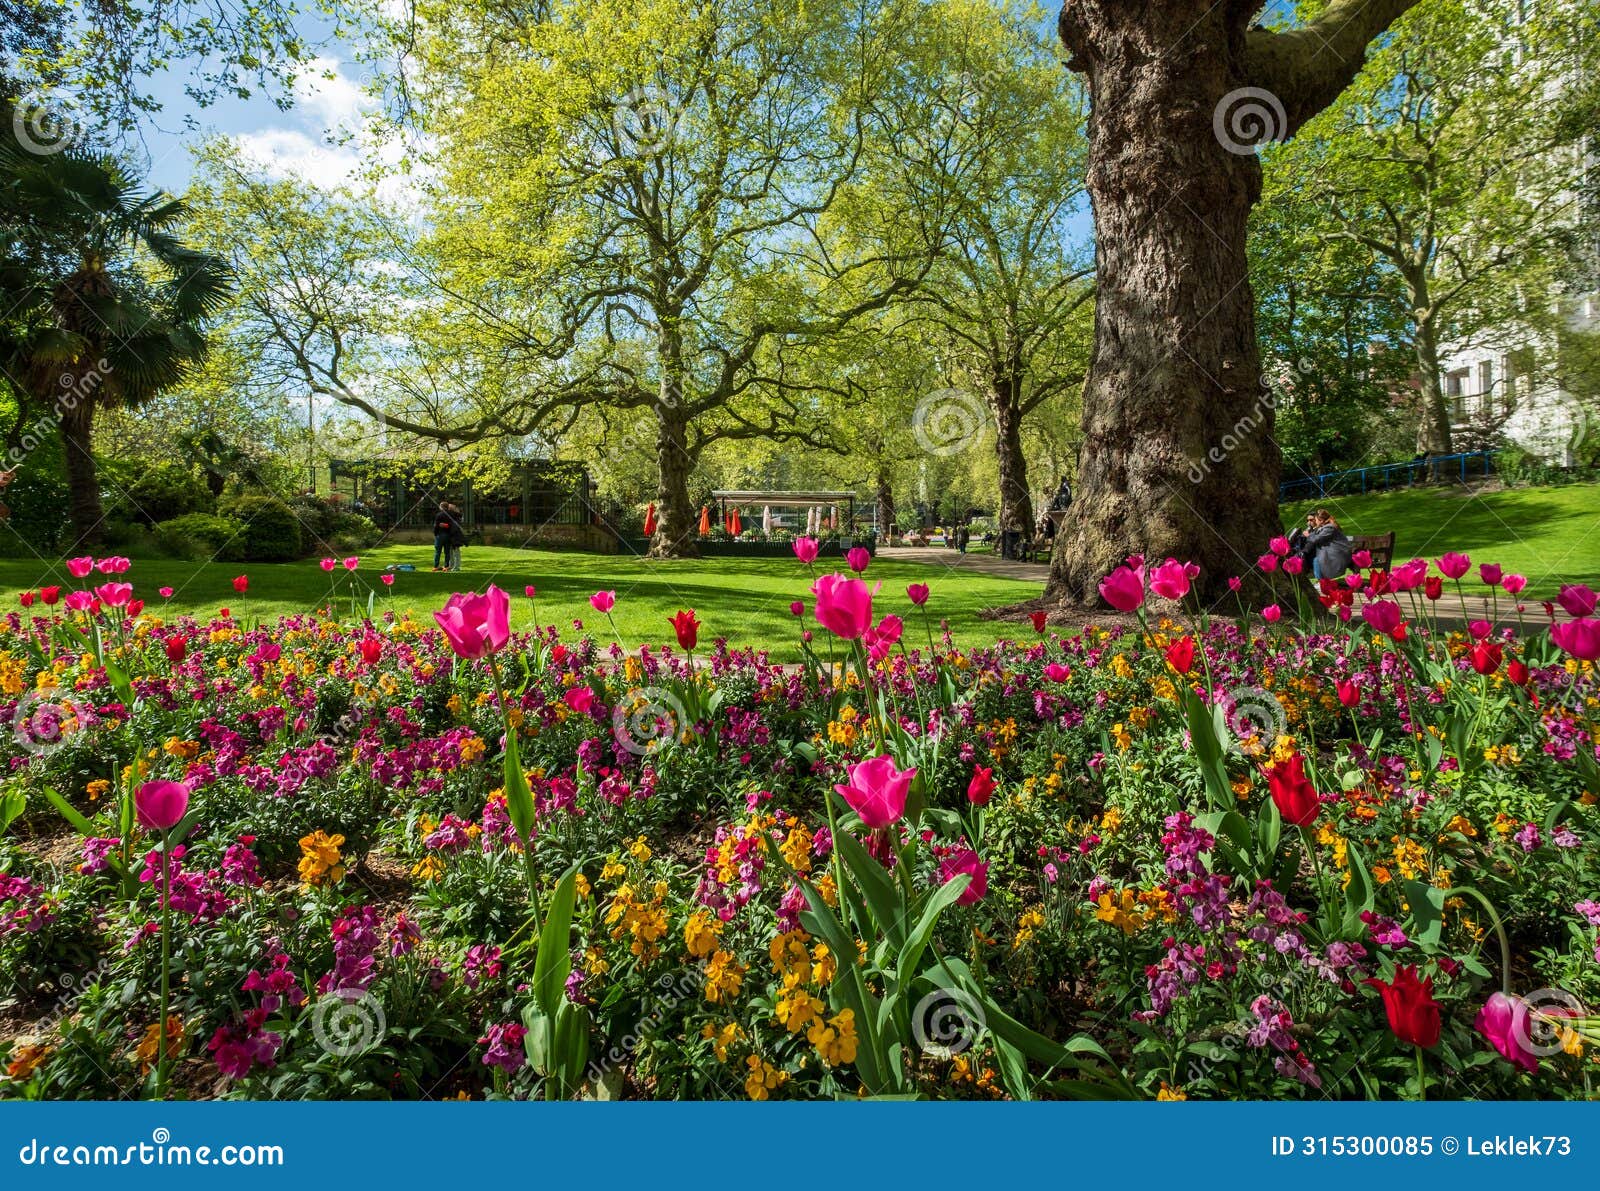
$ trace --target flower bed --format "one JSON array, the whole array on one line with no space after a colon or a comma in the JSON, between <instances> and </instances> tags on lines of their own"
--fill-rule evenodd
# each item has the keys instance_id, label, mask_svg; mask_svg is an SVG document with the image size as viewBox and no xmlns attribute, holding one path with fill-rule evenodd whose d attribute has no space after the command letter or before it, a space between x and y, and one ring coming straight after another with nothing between
<instances>
[{"instance_id":1,"label":"flower bed","mask_svg":"<svg viewBox=\"0 0 1600 1191\"><path fill-rule=\"evenodd\" d=\"M231 613L202 623L145 609L113 560L73 560L81 590L31 592L0 624L0 711L13 726L0 802L0 1095L39 1097L858 1097L1578 1097L1588 1088L1600 985L1594 593L1563 590L1569 621L1442 632L1427 613L1428 563L1321 593L1337 617L1175 623L1146 609L1151 595L1183 601L1193 568L1129 560L1103 590L1140 625L1031 640L962 654L936 633L937 595L919 584L890 597L852 576L796 574L799 667L699 642L703 628L688 610L661 627L670 644L626 653L603 633L507 632L505 592L457 596L433 617L308 615L253 625L242 581Z\"/></svg>"}]
</instances>

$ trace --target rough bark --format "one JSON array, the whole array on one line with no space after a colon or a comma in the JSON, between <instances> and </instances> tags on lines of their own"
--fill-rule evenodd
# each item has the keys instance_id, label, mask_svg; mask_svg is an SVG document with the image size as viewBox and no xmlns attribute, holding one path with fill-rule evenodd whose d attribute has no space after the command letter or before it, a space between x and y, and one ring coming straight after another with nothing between
<instances>
[{"instance_id":1,"label":"rough bark","mask_svg":"<svg viewBox=\"0 0 1600 1191\"><path fill-rule=\"evenodd\" d=\"M74 546L81 549L98 543L101 539L104 514L96 465L92 453L93 425L96 403L92 400L80 400L63 411L61 426L65 468L69 491L69 510L73 528Z\"/></svg>"},{"instance_id":2,"label":"rough bark","mask_svg":"<svg viewBox=\"0 0 1600 1191\"><path fill-rule=\"evenodd\" d=\"M1000 529L1020 532L1025 536L1031 535L1033 528L1033 511L1021 435L1022 414L1019 403L1020 378L1012 371L1001 369L994 378L990 404L996 423L995 447L997 460L1000 504L998 522Z\"/></svg>"},{"instance_id":3,"label":"rough bark","mask_svg":"<svg viewBox=\"0 0 1600 1191\"><path fill-rule=\"evenodd\" d=\"M1413 337L1418 376L1420 409L1417 442L1418 453L1425 456L1446 455L1452 453L1451 413L1442 388L1437 338L1431 322L1420 322Z\"/></svg>"},{"instance_id":4,"label":"rough bark","mask_svg":"<svg viewBox=\"0 0 1600 1191\"><path fill-rule=\"evenodd\" d=\"M896 511L890 474L886 468L880 468L876 478L876 496L878 523L880 535L885 540L896 532Z\"/></svg>"},{"instance_id":5,"label":"rough bark","mask_svg":"<svg viewBox=\"0 0 1600 1191\"><path fill-rule=\"evenodd\" d=\"M1091 97L1088 180L1098 248L1095 346L1085 393L1077 496L1057 538L1048 597L1097 603L1097 581L1128 555L1174 556L1201 564L1201 595L1217 594L1230 575L1250 573L1251 561L1281 527L1277 509L1280 455L1273 437L1272 401L1261 380L1245 246L1247 217L1260 192L1260 163L1242 140L1288 135L1335 97L1359 68L1367 42L1409 5L1408 0L1335 0L1311 26L1288 35L1249 29L1259 5L1238 0L1172 0L1135 4L1119 0L1065 0L1058 25L1073 68L1086 73ZM1253 124L1238 105L1253 100L1262 118ZM1233 94L1246 86L1271 91L1271 99Z\"/></svg>"},{"instance_id":6,"label":"rough bark","mask_svg":"<svg viewBox=\"0 0 1600 1191\"><path fill-rule=\"evenodd\" d=\"M696 512L691 504L688 487L693 461L688 449L688 419L680 401L667 399L665 395L655 408L657 426L656 457L658 478L657 501L657 529L651 544L650 557L697 557L699 553L696 538L698 528Z\"/></svg>"}]
</instances>

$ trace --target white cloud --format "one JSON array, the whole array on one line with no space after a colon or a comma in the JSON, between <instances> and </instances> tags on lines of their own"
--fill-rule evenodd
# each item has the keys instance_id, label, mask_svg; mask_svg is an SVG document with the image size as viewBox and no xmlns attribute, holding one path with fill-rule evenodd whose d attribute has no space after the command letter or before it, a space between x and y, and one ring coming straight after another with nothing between
<instances>
[{"instance_id":1,"label":"white cloud","mask_svg":"<svg viewBox=\"0 0 1600 1191\"><path fill-rule=\"evenodd\" d=\"M352 184L361 166L360 157L352 149L333 145L294 129L278 128L240 134L234 138L243 156L257 165L271 178L296 178L325 189L334 189Z\"/></svg>"},{"instance_id":2,"label":"white cloud","mask_svg":"<svg viewBox=\"0 0 1600 1191\"><path fill-rule=\"evenodd\" d=\"M374 107L371 97L365 92L363 80L347 77L338 59L319 57L311 60L296 78L293 90L297 113L303 114L322 131L335 134L354 131L359 127L362 117Z\"/></svg>"}]
</instances>

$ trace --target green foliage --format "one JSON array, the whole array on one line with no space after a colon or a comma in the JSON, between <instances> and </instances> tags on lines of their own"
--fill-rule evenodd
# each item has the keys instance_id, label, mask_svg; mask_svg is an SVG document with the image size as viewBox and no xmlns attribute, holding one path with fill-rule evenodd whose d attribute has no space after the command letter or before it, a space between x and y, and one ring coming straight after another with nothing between
<instances>
[{"instance_id":1,"label":"green foliage","mask_svg":"<svg viewBox=\"0 0 1600 1191\"><path fill-rule=\"evenodd\" d=\"M0 493L0 500L9 508L10 516L0 523L0 551L18 557L36 554L48 554L58 548L67 527L67 486L64 478L36 466L31 459L27 466L19 468L11 484Z\"/></svg>"},{"instance_id":2,"label":"green foliage","mask_svg":"<svg viewBox=\"0 0 1600 1191\"><path fill-rule=\"evenodd\" d=\"M153 528L157 547L172 557L186 559L215 559L219 561L240 561L244 559L246 544L244 523L233 517L197 512L161 522Z\"/></svg>"},{"instance_id":3,"label":"green foliage","mask_svg":"<svg viewBox=\"0 0 1600 1191\"><path fill-rule=\"evenodd\" d=\"M219 505L219 513L244 524L243 560L269 562L288 561L301 556L304 544L300 521L290 507L274 497L263 495L244 495L223 500Z\"/></svg>"},{"instance_id":4,"label":"green foliage","mask_svg":"<svg viewBox=\"0 0 1600 1191\"><path fill-rule=\"evenodd\" d=\"M120 494L111 511L113 515L152 526L191 513L209 513L215 508L215 502L208 488L190 467L178 463L158 462L151 464L135 477Z\"/></svg>"}]
</instances>

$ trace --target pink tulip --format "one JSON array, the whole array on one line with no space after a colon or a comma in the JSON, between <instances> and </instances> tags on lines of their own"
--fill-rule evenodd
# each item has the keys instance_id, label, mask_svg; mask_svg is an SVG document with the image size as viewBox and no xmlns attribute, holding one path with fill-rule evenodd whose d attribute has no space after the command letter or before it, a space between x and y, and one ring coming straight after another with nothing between
<instances>
[{"instance_id":1,"label":"pink tulip","mask_svg":"<svg viewBox=\"0 0 1600 1191\"><path fill-rule=\"evenodd\" d=\"M1282 568L1285 573L1291 575L1298 575L1303 572L1305 563L1303 558L1296 556L1283 559Z\"/></svg>"},{"instance_id":2,"label":"pink tulip","mask_svg":"<svg viewBox=\"0 0 1600 1191\"><path fill-rule=\"evenodd\" d=\"M920 607L925 605L929 597L930 590L927 584L914 583L907 586L907 596L914 605Z\"/></svg>"},{"instance_id":3,"label":"pink tulip","mask_svg":"<svg viewBox=\"0 0 1600 1191\"><path fill-rule=\"evenodd\" d=\"M1527 584L1527 578L1521 574L1512 573L1504 576L1501 582L1502 588L1509 594L1513 596L1517 595L1525 589Z\"/></svg>"},{"instance_id":4,"label":"pink tulip","mask_svg":"<svg viewBox=\"0 0 1600 1191\"><path fill-rule=\"evenodd\" d=\"M174 589L169 586L164 586L158 589L160 594L165 599L170 599L174 594Z\"/></svg>"},{"instance_id":5,"label":"pink tulip","mask_svg":"<svg viewBox=\"0 0 1600 1191\"><path fill-rule=\"evenodd\" d=\"M94 566L94 558L86 556L67 560L65 565L70 575L76 579L81 579L88 575Z\"/></svg>"},{"instance_id":6,"label":"pink tulip","mask_svg":"<svg viewBox=\"0 0 1600 1191\"><path fill-rule=\"evenodd\" d=\"M190 796L189 788L180 783L167 780L151 780L143 783L135 793L135 807L139 825L148 831L167 832L181 822L187 812Z\"/></svg>"},{"instance_id":7,"label":"pink tulip","mask_svg":"<svg viewBox=\"0 0 1600 1191\"><path fill-rule=\"evenodd\" d=\"M1370 551L1362 549L1353 552L1352 557L1353 564L1358 568L1365 569L1371 565L1372 561L1372 557Z\"/></svg>"},{"instance_id":8,"label":"pink tulip","mask_svg":"<svg viewBox=\"0 0 1600 1191\"><path fill-rule=\"evenodd\" d=\"M1588 617L1593 615L1600 598L1594 590L1583 584L1563 584L1558 594L1557 601L1571 617Z\"/></svg>"},{"instance_id":9,"label":"pink tulip","mask_svg":"<svg viewBox=\"0 0 1600 1191\"><path fill-rule=\"evenodd\" d=\"M1057 683L1063 683L1069 680L1072 674L1068 667L1059 663L1050 663L1044 667L1044 675L1051 681Z\"/></svg>"},{"instance_id":10,"label":"pink tulip","mask_svg":"<svg viewBox=\"0 0 1600 1191\"><path fill-rule=\"evenodd\" d=\"M1122 564L1098 583L1099 591L1103 599L1118 611L1129 612L1139 607L1144 601L1143 577L1139 570Z\"/></svg>"},{"instance_id":11,"label":"pink tulip","mask_svg":"<svg viewBox=\"0 0 1600 1191\"><path fill-rule=\"evenodd\" d=\"M1469 623L1469 634L1476 640L1481 641L1488 637L1492 631L1492 626L1489 622L1482 620L1475 620Z\"/></svg>"},{"instance_id":12,"label":"pink tulip","mask_svg":"<svg viewBox=\"0 0 1600 1191\"><path fill-rule=\"evenodd\" d=\"M1403 629L1401 609L1396 602L1385 600L1367 602L1361 609L1362 618L1376 631L1392 637Z\"/></svg>"},{"instance_id":13,"label":"pink tulip","mask_svg":"<svg viewBox=\"0 0 1600 1191\"><path fill-rule=\"evenodd\" d=\"M596 611L605 614L609 614L615 606L616 598L615 591L596 591L590 598L589 602Z\"/></svg>"},{"instance_id":14,"label":"pink tulip","mask_svg":"<svg viewBox=\"0 0 1600 1191\"><path fill-rule=\"evenodd\" d=\"M89 610L95 606L96 602L95 597L87 591L72 591L64 599L65 606L70 610L76 612L81 612Z\"/></svg>"},{"instance_id":15,"label":"pink tulip","mask_svg":"<svg viewBox=\"0 0 1600 1191\"><path fill-rule=\"evenodd\" d=\"M1551 638L1559 648L1578 660L1593 661L1600 658L1600 620L1585 617L1553 624L1550 629Z\"/></svg>"},{"instance_id":16,"label":"pink tulip","mask_svg":"<svg viewBox=\"0 0 1600 1191\"><path fill-rule=\"evenodd\" d=\"M798 560L808 566L815 562L819 551L819 543L816 539L808 537L800 537L793 542L793 551Z\"/></svg>"},{"instance_id":17,"label":"pink tulip","mask_svg":"<svg viewBox=\"0 0 1600 1191\"><path fill-rule=\"evenodd\" d=\"M970 905L980 901L987 894L987 875L988 863L980 860L977 853L968 848L940 859L940 883L947 884L961 875L968 875L971 879L965 890L957 898L957 905Z\"/></svg>"},{"instance_id":18,"label":"pink tulip","mask_svg":"<svg viewBox=\"0 0 1600 1191\"><path fill-rule=\"evenodd\" d=\"M323 571L331 573L337 567L337 560L331 557L325 557L320 560L319 565Z\"/></svg>"},{"instance_id":19,"label":"pink tulip","mask_svg":"<svg viewBox=\"0 0 1600 1191\"><path fill-rule=\"evenodd\" d=\"M1461 578L1471 566L1470 557L1461 553L1448 552L1437 560L1437 567L1444 576L1453 580Z\"/></svg>"},{"instance_id":20,"label":"pink tulip","mask_svg":"<svg viewBox=\"0 0 1600 1191\"><path fill-rule=\"evenodd\" d=\"M395 581L395 574L386 572L380 575L380 581L386 586L392 586Z\"/></svg>"},{"instance_id":21,"label":"pink tulip","mask_svg":"<svg viewBox=\"0 0 1600 1191\"><path fill-rule=\"evenodd\" d=\"M1227 582L1230 591L1237 592L1242 589L1243 582L1242 577L1235 576L1229 578Z\"/></svg>"},{"instance_id":22,"label":"pink tulip","mask_svg":"<svg viewBox=\"0 0 1600 1191\"><path fill-rule=\"evenodd\" d=\"M125 607L131 599L133 588L131 584L120 582L114 582L101 585L94 589L94 593L105 606L115 608Z\"/></svg>"},{"instance_id":23,"label":"pink tulip","mask_svg":"<svg viewBox=\"0 0 1600 1191\"><path fill-rule=\"evenodd\" d=\"M1391 575L1391 586L1393 590L1400 592L1412 590L1421 585L1427 577L1428 563L1423 559L1414 559L1402 566L1394 569Z\"/></svg>"},{"instance_id":24,"label":"pink tulip","mask_svg":"<svg viewBox=\"0 0 1600 1191\"><path fill-rule=\"evenodd\" d=\"M537 589L535 585L530 584L525 586L524 593L527 598L532 599L536 597L537 593Z\"/></svg>"},{"instance_id":25,"label":"pink tulip","mask_svg":"<svg viewBox=\"0 0 1600 1191\"><path fill-rule=\"evenodd\" d=\"M1486 563L1479 566L1479 577L1484 584L1493 587L1499 586L1503 577L1503 570L1498 564Z\"/></svg>"},{"instance_id":26,"label":"pink tulip","mask_svg":"<svg viewBox=\"0 0 1600 1191\"><path fill-rule=\"evenodd\" d=\"M1288 539L1283 536L1278 536L1271 539L1269 543L1269 548L1272 554L1281 557L1288 555L1290 547Z\"/></svg>"},{"instance_id":27,"label":"pink tulip","mask_svg":"<svg viewBox=\"0 0 1600 1191\"><path fill-rule=\"evenodd\" d=\"M802 601L792 601L789 607L791 614L796 617L803 617L805 608Z\"/></svg>"},{"instance_id":28,"label":"pink tulip","mask_svg":"<svg viewBox=\"0 0 1600 1191\"><path fill-rule=\"evenodd\" d=\"M1198 576L1199 568L1195 563L1183 564L1170 557L1150 571L1149 586L1152 593L1161 598L1176 601L1183 599L1189 592L1192 580Z\"/></svg>"},{"instance_id":29,"label":"pink tulip","mask_svg":"<svg viewBox=\"0 0 1600 1191\"><path fill-rule=\"evenodd\" d=\"M352 571L356 570L359 564L359 556L350 556L343 559L343 566L348 571Z\"/></svg>"},{"instance_id":30,"label":"pink tulip","mask_svg":"<svg viewBox=\"0 0 1600 1191\"><path fill-rule=\"evenodd\" d=\"M872 592L862 580L835 573L819 577L810 589L816 598L814 613L816 620L835 635L847 640L860 639L872 623Z\"/></svg>"},{"instance_id":31,"label":"pink tulip","mask_svg":"<svg viewBox=\"0 0 1600 1191\"><path fill-rule=\"evenodd\" d=\"M1279 557L1274 554L1268 553L1260 556L1257 561L1258 568L1264 572L1272 572L1278 569L1280 562Z\"/></svg>"},{"instance_id":32,"label":"pink tulip","mask_svg":"<svg viewBox=\"0 0 1600 1191\"><path fill-rule=\"evenodd\" d=\"M903 817L910 784L917 771L914 767L903 771L897 769L892 758L887 755L878 755L848 767L849 784L835 784L835 789L858 815L865 826L872 829L886 828Z\"/></svg>"},{"instance_id":33,"label":"pink tulip","mask_svg":"<svg viewBox=\"0 0 1600 1191\"><path fill-rule=\"evenodd\" d=\"M1263 610L1261 614L1264 621L1268 623L1276 623L1281 619L1282 611L1280 606L1274 604L1266 606Z\"/></svg>"},{"instance_id":34,"label":"pink tulip","mask_svg":"<svg viewBox=\"0 0 1600 1191\"><path fill-rule=\"evenodd\" d=\"M595 693L589 686L568 688L562 698L576 713L585 715L589 713L595 702Z\"/></svg>"},{"instance_id":35,"label":"pink tulip","mask_svg":"<svg viewBox=\"0 0 1600 1191\"><path fill-rule=\"evenodd\" d=\"M1528 1006L1521 998L1497 991L1491 995L1476 1017L1474 1026L1502 1057L1532 1074L1538 1069L1538 1056L1529 1045Z\"/></svg>"},{"instance_id":36,"label":"pink tulip","mask_svg":"<svg viewBox=\"0 0 1600 1191\"><path fill-rule=\"evenodd\" d=\"M491 583L485 594L457 593L451 596L443 609L433 614L453 652L465 659L479 659L499 651L509 640L509 595Z\"/></svg>"},{"instance_id":37,"label":"pink tulip","mask_svg":"<svg viewBox=\"0 0 1600 1191\"><path fill-rule=\"evenodd\" d=\"M871 563L871 554L865 547L853 547L847 552L846 557L847 564L852 572L863 573Z\"/></svg>"}]
</instances>

